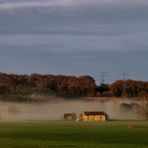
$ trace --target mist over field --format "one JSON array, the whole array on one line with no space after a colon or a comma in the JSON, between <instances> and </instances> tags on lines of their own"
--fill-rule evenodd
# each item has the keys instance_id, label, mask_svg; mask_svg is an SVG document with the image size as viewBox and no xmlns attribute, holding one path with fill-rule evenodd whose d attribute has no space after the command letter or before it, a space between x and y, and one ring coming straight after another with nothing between
<instances>
[{"instance_id":1,"label":"mist over field","mask_svg":"<svg viewBox=\"0 0 148 148\"><path fill-rule=\"evenodd\" d=\"M58 101L49 102L43 103L26 103L4 102L0 102L0 117L1 117L0 121L20 121L47 120L63 120L63 117L64 113L69 113L73 112L77 114L77 115L79 119L79 114L84 111L103 111L108 114L110 119L130 119L130 120L139 118L138 114L136 112L132 111L125 112L121 110L121 102L130 103L132 102L129 100L121 100L113 99L109 101L102 102L98 101L78 101L80 100L74 101L66 101L62 99Z\"/></svg>"}]
</instances>

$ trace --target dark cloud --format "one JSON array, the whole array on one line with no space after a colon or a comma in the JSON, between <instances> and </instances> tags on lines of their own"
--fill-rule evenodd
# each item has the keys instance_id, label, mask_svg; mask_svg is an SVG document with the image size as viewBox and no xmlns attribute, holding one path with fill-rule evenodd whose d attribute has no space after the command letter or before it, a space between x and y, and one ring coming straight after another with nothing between
<instances>
[{"instance_id":1,"label":"dark cloud","mask_svg":"<svg viewBox=\"0 0 148 148\"><path fill-rule=\"evenodd\" d=\"M25 73L38 72L58 74L70 74L75 75L86 74L90 74L98 80L100 70L107 70L111 75L109 79L112 80L120 78L118 74L124 70L130 73L134 78L147 80L147 76L148 52L147 53L148 44L147 40L148 36L148 21L147 17L148 11L148 5L147 0L99 0L49 0L41 0L23 1L13 0L5 1L0 0L0 67L1 67L0 71Z\"/></svg>"},{"instance_id":2,"label":"dark cloud","mask_svg":"<svg viewBox=\"0 0 148 148\"><path fill-rule=\"evenodd\" d=\"M58 5L58 2L62 3L61 1L57 1L54 5L50 5L50 3L38 2L30 4L31 3L18 4L14 5L10 3L10 6L0 6L0 10L4 10L0 13L1 24L0 31L2 33L43 33L57 33L61 34L65 33L72 34L98 34L102 35L117 34L127 34L135 32L141 32L148 29L148 21L147 17L148 11L148 5L141 5L141 3L135 2L131 6L131 2L126 1L122 4L121 2L114 1L106 2L102 2L93 1L95 2L85 1L87 2L82 1L81 2L76 1L77 5L72 4L67 6L66 3L71 2L67 0L63 0L63 4L65 1L65 5ZM19 7L23 9L14 9ZM4 9L1 8L5 7L8 9ZM82 2L84 3L82 6Z\"/></svg>"}]
</instances>

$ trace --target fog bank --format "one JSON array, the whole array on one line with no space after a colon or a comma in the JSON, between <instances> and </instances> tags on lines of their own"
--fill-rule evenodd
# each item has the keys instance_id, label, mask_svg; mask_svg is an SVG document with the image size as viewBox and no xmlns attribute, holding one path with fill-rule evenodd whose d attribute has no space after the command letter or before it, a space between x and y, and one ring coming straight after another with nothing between
<instances>
[{"instance_id":1,"label":"fog bank","mask_svg":"<svg viewBox=\"0 0 148 148\"><path fill-rule=\"evenodd\" d=\"M86 111L103 111L108 114L110 119L138 119L138 114L132 110L126 111L121 110L121 103L131 103L131 101L127 100L121 101L123 100L111 99L113 100L103 102L97 101L78 101L80 100L74 101L70 101L60 100L55 102L37 103L24 103L4 102L0 102L0 117L1 117L0 121L14 121L43 120L62 120L63 118L64 113L71 112L72 112L76 113L78 117L81 112Z\"/></svg>"}]
</instances>

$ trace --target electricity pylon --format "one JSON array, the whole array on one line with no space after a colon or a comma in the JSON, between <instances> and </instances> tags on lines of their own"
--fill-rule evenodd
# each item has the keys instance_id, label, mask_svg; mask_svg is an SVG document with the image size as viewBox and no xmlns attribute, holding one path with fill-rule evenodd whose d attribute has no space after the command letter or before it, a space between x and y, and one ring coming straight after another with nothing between
<instances>
[{"instance_id":1,"label":"electricity pylon","mask_svg":"<svg viewBox=\"0 0 148 148\"><path fill-rule=\"evenodd\" d=\"M107 72L103 71L100 73L101 81L102 82L100 83L105 84L105 78L107 78L108 77Z\"/></svg>"},{"instance_id":2,"label":"electricity pylon","mask_svg":"<svg viewBox=\"0 0 148 148\"><path fill-rule=\"evenodd\" d=\"M124 72L120 75L122 75L123 84L122 85L122 90L121 97L125 97L126 95L126 83L127 77L129 74L125 72Z\"/></svg>"}]
</instances>

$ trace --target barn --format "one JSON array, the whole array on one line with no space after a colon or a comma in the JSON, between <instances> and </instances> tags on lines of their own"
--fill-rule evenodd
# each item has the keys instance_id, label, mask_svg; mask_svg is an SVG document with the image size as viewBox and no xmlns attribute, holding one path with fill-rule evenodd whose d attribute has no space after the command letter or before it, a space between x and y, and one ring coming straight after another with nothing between
<instances>
[{"instance_id":1,"label":"barn","mask_svg":"<svg viewBox=\"0 0 148 148\"><path fill-rule=\"evenodd\" d=\"M84 111L86 112L82 112L80 115L80 120L83 121L107 121L108 119L108 115L106 113L98 111L94 111L88 112L90 111Z\"/></svg>"},{"instance_id":2,"label":"barn","mask_svg":"<svg viewBox=\"0 0 148 148\"><path fill-rule=\"evenodd\" d=\"M64 116L64 120L75 121L77 119L77 115L74 113L65 113Z\"/></svg>"}]
</instances>

